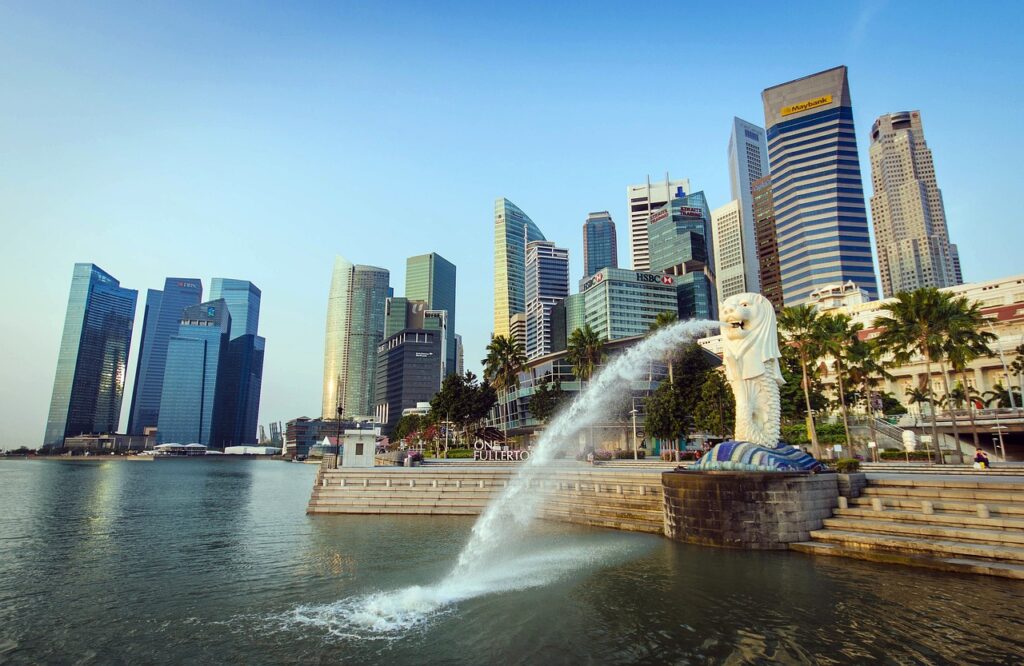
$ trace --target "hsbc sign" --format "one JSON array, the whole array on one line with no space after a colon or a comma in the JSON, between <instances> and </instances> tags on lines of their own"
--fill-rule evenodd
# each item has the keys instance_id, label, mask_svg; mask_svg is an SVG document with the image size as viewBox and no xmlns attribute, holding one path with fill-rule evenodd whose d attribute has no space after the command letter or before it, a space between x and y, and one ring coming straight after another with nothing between
<instances>
[{"instance_id":1,"label":"hsbc sign","mask_svg":"<svg viewBox=\"0 0 1024 666\"><path fill-rule=\"evenodd\" d=\"M636 281L646 283L659 283L665 285L674 285L674 278L670 275L646 273L638 273L635 274Z\"/></svg>"},{"instance_id":2,"label":"hsbc sign","mask_svg":"<svg viewBox=\"0 0 1024 666\"><path fill-rule=\"evenodd\" d=\"M593 277L582 285L580 291L584 292L588 290L597 284L601 283L604 279L604 273L598 273Z\"/></svg>"}]
</instances>

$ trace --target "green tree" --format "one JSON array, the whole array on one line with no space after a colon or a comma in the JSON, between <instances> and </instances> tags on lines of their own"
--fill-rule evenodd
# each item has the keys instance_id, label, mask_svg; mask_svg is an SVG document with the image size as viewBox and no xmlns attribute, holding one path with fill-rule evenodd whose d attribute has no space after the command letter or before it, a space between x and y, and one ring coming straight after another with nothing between
<instances>
[{"instance_id":1,"label":"green tree","mask_svg":"<svg viewBox=\"0 0 1024 666\"><path fill-rule=\"evenodd\" d=\"M887 372L880 360L877 346L868 340L863 340L857 335L852 335L845 350L846 372L850 385L858 387L864 402L872 441L877 441L875 425L875 402L872 389L878 381L884 378L892 378L891 374Z\"/></svg>"},{"instance_id":2,"label":"green tree","mask_svg":"<svg viewBox=\"0 0 1024 666\"><path fill-rule=\"evenodd\" d=\"M863 328L861 324L852 324L848 315L828 313L818 318L818 346L819 354L831 356L835 364L835 373L839 400L839 404L847 445L852 448L852 440L849 433L849 424L845 388L845 380L848 349Z\"/></svg>"},{"instance_id":3,"label":"green tree","mask_svg":"<svg viewBox=\"0 0 1024 666\"><path fill-rule=\"evenodd\" d=\"M780 388L780 396L782 416L784 421L789 422L799 420L806 426L807 411L804 392L801 380L800 362L796 350L788 346L783 346L781 350L780 369L785 382ZM824 388L818 376L815 372L809 376L810 388L810 403L813 410L822 410L826 405L826 400L824 396Z\"/></svg>"},{"instance_id":4,"label":"green tree","mask_svg":"<svg viewBox=\"0 0 1024 666\"><path fill-rule=\"evenodd\" d=\"M510 401L512 393L520 387L519 374L525 366L526 358L521 344L510 336L500 335L493 337L487 348L487 356L482 362L484 366L484 376L503 396L502 402L505 408L505 415L502 419L502 430L507 440L507 425L511 417L511 408ZM501 411L499 405L499 416Z\"/></svg>"},{"instance_id":5,"label":"green tree","mask_svg":"<svg viewBox=\"0 0 1024 666\"><path fill-rule=\"evenodd\" d=\"M982 395L985 404L990 407L1003 408L1011 408L1014 404L1021 405L1021 396L1015 388L1013 391L1013 396L1011 399L1011 391L1005 387L1000 383L996 383L991 390L985 391Z\"/></svg>"},{"instance_id":6,"label":"green tree","mask_svg":"<svg viewBox=\"0 0 1024 666\"><path fill-rule=\"evenodd\" d=\"M536 387L528 403L528 408L532 416L545 424L559 408L568 395L561 388L560 381L552 379L549 373Z\"/></svg>"},{"instance_id":7,"label":"green tree","mask_svg":"<svg viewBox=\"0 0 1024 666\"><path fill-rule=\"evenodd\" d=\"M441 389L431 400L431 418L436 422L448 421L462 432L464 437L469 429L484 419L497 401L496 390L486 381L480 382L472 372L467 372L463 375L453 374L446 376L442 383Z\"/></svg>"},{"instance_id":8,"label":"green tree","mask_svg":"<svg viewBox=\"0 0 1024 666\"><path fill-rule=\"evenodd\" d=\"M735 401L732 391L721 372L713 371L707 373L701 389L700 399L694 411L694 421L697 429L721 437L728 437L733 434L735 423Z\"/></svg>"},{"instance_id":9,"label":"green tree","mask_svg":"<svg viewBox=\"0 0 1024 666\"><path fill-rule=\"evenodd\" d=\"M909 363L917 356L924 357L927 381L931 381L933 363L943 358L943 343L950 330L953 309L950 305L951 296L932 287L927 287L908 292L899 293L888 307L890 314L876 318L875 325L883 330L876 339L878 346L893 356L893 364L902 365ZM930 390L925 393L931 414L932 448L937 463L942 463L936 422L933 396Z\"/></svg>"},{"instance_id":10,"label":"green tree","mask_svg":"<svg viewBox=\"0 0 1024 666\"><path fill-rule=\"evenodd\" d=\"M392 435L391 439L398 440L404 440L407 436L416 432L421 428L421 423L424 419L420 415L410 414L411 415L402 416L398 422Z\"/></svg>"},{"instance_id":11,"label":"green tree","mask_svg":"<svg viewBox=\"0 0 1024 666\"><path fill-rule=\"evenodd\" d=\"M930 390L927 387L908 387L905 391L905 393L908 397L908 403L911 405L918 405L918 412L919 416L923 416L921 409L921 405L926 404L931 404Z\"/></svg>"},{"instance_id":12,"label":"green tree","mask_svg":"<svg viewBox=\"0 0 1024 666\"><path fill-rule=\"evenodd\" d=\"M663 381L647 400L645 406L646 415L645 422L645 432L649 435L665 441L673 440L676 460L679 461L679 441L686 431L687 425L687 414L676 388L671 382Z\"/></svg>"},{"instance_id":13,"label":"green tree","mask_svg":"<svg viewBox=\"0 0 1024 666\"><path fill-rule=\"evenodd\" d=\"M685 345L676 352L674 363L675 373L675 379L673 383L682 403L683 408L687 414L694 414L701 399L701 390L707 375L720 365L720 361L694 341Z\"/></svg>"},{"instance_id":14,"label":"green tree","mask_svg":"<svg viewBox=\"0 0 1024 666\"><path fill-rule=\"evenodd\" d=\"M604 354L604 342L601 338L588 324L582 328L578 328L572 332L567 342L567 359L572 366L575 376L582 382L589 381L597 367L601 364Z\"/></svg>"},{"instance_id":15,"label":"green tree","mask_svg":"<svg viewBox=\"0 0 1024 666\"><path fill-rule=\"evenodd\" d=\"M970 363L977 358L991 355L992 351L989 344L996 340L996 336L988 331L984 330L985 321L977 303L971 303L964 296L950 301L951 314L948 334L941 348L946 361L954 372L959 374L964 399L966 400L973 441L975 448L980 447L978 430L974 412L976 396L972 396L968 387L967 370ZM949 382L944 365L943 374L947 394L949 394ZM962 463L962 453L960 459Z\"/></svg>"},{"instance_id":16,"label":"green tree","mask_svg":"<svg viewBox=\"0 0 1024 666\"><path fill-rule=\"evenodd\" d=\"M909 413L904 405L892 393L886 392L881 392L879 396L881 403L881 410L883 414L890 415L900 415Z\"/></svg>"},{"instance_id":17,"label":"green tree","mask_svg":"<svg viewBox=\"0 0 1024 666\"><path fill-rule=\"evenodd\" d=\"M816 310L807 304L785 308L778 316L778 325L784 344L796 349L801 375L801 384L804 394L808 433L814 456L820 459L822 455L822 450L818 442L811 402L810 366L819 358L821 337Z\"/></svg>"}]
</instances>

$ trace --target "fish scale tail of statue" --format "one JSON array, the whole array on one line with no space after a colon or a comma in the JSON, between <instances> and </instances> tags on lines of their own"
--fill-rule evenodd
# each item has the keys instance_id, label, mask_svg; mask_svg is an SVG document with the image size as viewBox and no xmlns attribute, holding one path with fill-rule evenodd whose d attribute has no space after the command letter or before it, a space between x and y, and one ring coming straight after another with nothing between
<instances>
[{"instance_id":1,"label":"fish scale tail of statue","mask_svg":"<svg viewBox=\"0 0 1024 666\"><path fill-rule=\"evenodd\" d=\"M723 347L723 362L726 378L734 394L736 403L735 440L718 444L689 469L735 471L821 471L825 467L810 455L780 441L781 400L780 387L784 382L779 365L781 354L778 342L777 324L774 310L770 302L759 294L746 293L730 296L721 306Z\"/></svg>"}]
</instances>

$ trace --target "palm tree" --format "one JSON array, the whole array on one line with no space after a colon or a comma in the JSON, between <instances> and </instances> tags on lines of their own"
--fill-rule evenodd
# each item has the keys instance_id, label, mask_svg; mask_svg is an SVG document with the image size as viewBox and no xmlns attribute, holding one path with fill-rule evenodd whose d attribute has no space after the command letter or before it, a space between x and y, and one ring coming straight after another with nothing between
<instances>
[{"instance_id":1,"label":"palm tree","mask_svg":"<svg viewBox=\"0 0 1024 666\"><path fill-rule=\"evenodd\" d=\"M908 387L905 391L905 393L908 397L908 404L912 405L917 404L919 416L923 416L921 409L922 404L930 403L930 389L919 387Z\"/></svg>"},{"instance_id":2,"label":"palm tree","mask_svg":"<svg viewBox=\"0 0 1024 666\"><path fill-rule=\"evenodd\" d=\"M982 397L985 403L989 407L1004 408L1010 408L1014 403L1019 404L1021 396L1017 391L1013 391L1013 395L1011 399L1011 391L1005 388L1001 383L996 383L992 389L983 393Z\"/></svg>"},{"instance_id":3,"label":"palm tree","mask_svg":"<svg viewBox=\"0 0 1024 666\"><path fill-rule=\"evenodd\" d=\"M678 320L678 313L670 311L666 311L658 314L655 319L649 326L649 335L661 329L675 324ZM666 356L666 364L668 368L669 379L670 383L674 385L673 363L674 350L670 349Z\"/></svg>"},{"instance_id":4,"label":"palm tree","mask_svg":"<svg viewBox=\"0 0 1024 666\"><path fill-rule=\"evenodd\" d=\"M797 352L802 374L802 385L805 397L808 434L814 456L820 459L823 455L818 440L810 400L808 366L819 358L820 331L815 309L807 305L787 307L779 314L778 325L784 342L794 348Z\"/></svg>"},{"instance_id":5,"label":"palm tree","mask_svg":"<svg viewBox=\"0 0 1024 666\"><path fill-rule=\"evenodd\" d=\"M874 383L880 379L892 377L878 360L878 347L871 341L863 340L855 334L851 339L845 353L847 364L847 375L852 385L861 387L864 398L869 427L872 440L876 441L875 421L871 388Z\"/></svg>"},{"instance_id":6,"label":"palm tree","mask_svg":"<svg viewBox=\"0 0 1024 666\"><path fill-rule=\"evenodd\" d=\"M908 292L899 293L892 304L888 306L890 315L876 318L875 325L883 330L876 339L879 347L892 355L894 364L907 364L917 354L925 359L927 381L931 382L933 361L942 358L942 345L950 327L953 310L950 306L951 296L933 287L927 287ZM932 394L930 390L925 393L931 414L932 443L937 463L942 463Z\"/></svg>"},{"instance_id":7,"label":"palm tree","mask_svg":"<svg viewBox=\"0 0 1024 666\"><path fill-rule=\"evenodd\" d=\"M604 352L604 341L588 324L583 327L574 330L567 341L567 359L573 367L573 371L580 383L580 389L582 393L584 385L592 376L596 369L602 363ZM588 446L592 446L593 430L588 428L587 432Z\"/></svg>"},{"instance_id":8,"label":"palm tree","mask_svg":"<svg viewBox=\"0 0 1024 666\"><path fill-rule=\"evenodd\" d=\"M509 397L512 391L519 388L520 384L518 376L525 366L526 358L521 344L510 336L499 335L493 338L487 348L488 356L483 360L485 377L495 389L504 393L506 414L502 421L503 434L507 432L507 424L510 419L510 410Z\"/></svg>"},{"instance_id":9,"label":"palm tree","mask_svg":"<svg viewBox=\"0 0 1024 666\"><path fill-rule=\"evenodd\" d=\"M947 361L953 369L961 371L963 386L967 386L965 374L967 364L975 358L992 354L989 343L997 339L995 335L983 329L985 320L977 303L972 303L962 296L948 301L946 317L948 326L946 337L942 345L943 358L940 362L946 395L950 397L950 383L946 368ZM956 412L951 410L952 421L957 448L958 462L963 462ZM973 412L973 403L971 403L968 412L971 423L975 448L980 446ZM970 400L965 390L963 398Z\"/></svg>"},{"instance_id":10,"label":"palm tree","mask_svg":"<svg viewBox=\"0 0 1024 666\"><path fill-rule=\"evenodd\" d=\"M858 332L863 328L862 324L851 325L850 317L842 314L826 314L818 319L819 335L819 353L831 356L835 362L836 375L840 409L843 422L846 440L852 451L853 444L850 435L844 381L847 352L854 339L858 339Z\"/></svg>"},{"instance_id":11,"label":"palm tree","mask_svg":"<svg viewBox=\"0 0 1024 666\"><path fill-rule=\"evenodd\" d=\"M602 361L604 352L604 342L601 338L588 324L582 328L578 328L572 332L567 342L567 359L572 365L574 374L582 382L588 381Z\"/></svg>"}]
</instances>

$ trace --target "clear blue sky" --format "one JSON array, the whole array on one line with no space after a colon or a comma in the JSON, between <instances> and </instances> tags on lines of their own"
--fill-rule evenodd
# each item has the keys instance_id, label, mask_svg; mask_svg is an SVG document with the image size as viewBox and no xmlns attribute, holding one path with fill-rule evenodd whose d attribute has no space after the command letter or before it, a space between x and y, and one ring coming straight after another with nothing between
<instances>
[{"instance_id":1,"label":"clear blue sky","mask_svg":"<svg viewBox=\"0 0 1024 666\"><path fill-rule=\"evenodd\" d=\"M839 64L848 65L866 190L870 191L866 136L872 121L880 113L920 108L945 200L952 240L958 244L968 282L1021 272L1020 128L1022 3L813 2L786 7L759 2L651 4L483 3L59 3L9 0L0 4L0 215L4 244L0 369L0 447L40 443L43 434L73 262L94 262L141 293L123 412L129 407L146 288L160 288L166 275L250 279L264 291L260 328L268 342L260 423L319 413L326 300L333 255L389 268L397 294L404 293L404 258L435 250L459 266L458 323L466 342L468 367L477 371L492 323L493 201L505 195L529 214L551 239L571 249L573 283L581 273L581 224L590 210L610 210L619 227L620 262L628 263L625 187L651 176L689 177L715 208L729 199L726 149L732 116L763 124L761 89Z\"/></svg>"}]
</instances>

